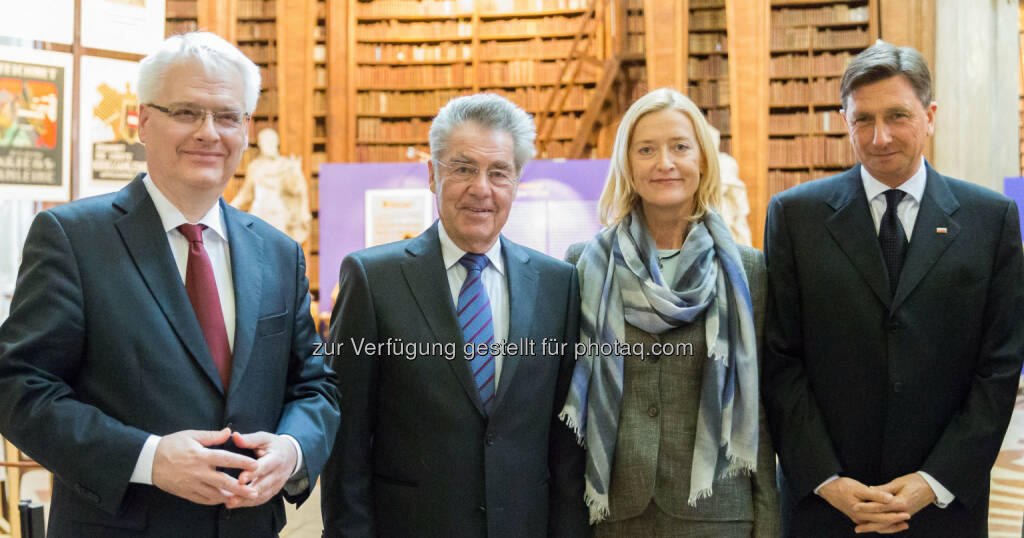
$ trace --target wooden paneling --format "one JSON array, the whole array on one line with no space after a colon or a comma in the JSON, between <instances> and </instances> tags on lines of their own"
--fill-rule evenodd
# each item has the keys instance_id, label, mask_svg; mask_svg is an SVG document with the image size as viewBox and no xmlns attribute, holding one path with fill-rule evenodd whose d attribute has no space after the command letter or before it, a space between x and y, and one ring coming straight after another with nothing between
<instances>
[{"instance_id":1,"label":"wooden paneling","mask_svg":"<svg viewBox=\"0 0 1024 538\"><path fill-rule=\"evenodd\" d=\"M763 227L768 199L767 184L768 96L768 69L769 19L770 9L769 0L729 0L726 5L729 51L729 71L731 114L732 154L739 166L739 175L746 185L751 211L748 220L754 246L761 249L763 238Z\"/></svg>"},{"instance_id":2,"label":"wooden paneling","mask_svg":"<svg viewBox=\"0 0 1024 538\"><path fill-rule=\"evenodd\" d=\"M237 3L233 0L197 0L198 6L198 23L199 29L209 31L217 34L230 42L236 42L236 29Z\"/></svg>"},{"instance_id":3,"label":"wooden paneling","mask_svg":"<svg viewBox=\"0 0 1024 538\"><path fill-rule=\"evenodd\" d=\"M668 86L685 93L687 87L688 29L689 0L683 0L668 2L657 0L644 0L646 64L648 85L651 90Z\"/></svg>"},{"instance_id":4,"label":"wooden paneling","mask_svg":"<svg viewBox=\"0 0 1024 538\"><path fill-rule=\"evenodd\" d=\"M932 73L934 82L936 62L935 55L936 0L878 0L879 8L878 26L880 39L898 46L912 46L922 53ZM925 157L933 163L933 139L929 139L925 148Z\"/></svg>"},{"instance_id":5,"label":"wooden paneling","mask_svg":"<svg viewBox=\"0 0 1024 538\"><path fill-rule=\"evenodd\" d=\"M312 165L313 105L312 100L314 81L313 56L314 35L310 30L316 26L316 3L305 0L277 0L277 41L279 62L277 72L278 108L278 129L280 137L280 150L283 155L296 155L302 157L303 173L307 179L311 176Z\"/></svg>"}]
</instances>

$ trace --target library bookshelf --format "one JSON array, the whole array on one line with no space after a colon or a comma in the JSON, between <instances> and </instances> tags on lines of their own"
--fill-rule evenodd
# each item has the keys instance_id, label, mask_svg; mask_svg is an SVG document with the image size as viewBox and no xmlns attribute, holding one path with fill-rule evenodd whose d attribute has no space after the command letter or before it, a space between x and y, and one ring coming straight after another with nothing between
<instances>
[{"instance_id":1,"label":"library bookshelf","mask_svg":"<svg viewBox=\"0 0 1024 538\"><path fill-rule=\"evenodd\" d=\"M198 0L166 0L165 9L165 37L197 30L199 28L198 17Z\"/></svg>"},{"instance_id":2,"label":"library bookshelf","mask_svg":"<svg viewBox=\"0 0 1024 538\"><path fill-rule=\"evenodd\" d=\"M726 0L689 0L688 49L688 95L701 109L709 123L719 131L721 136L720 151L731 154L730 103L729 80L729 51L726 15Z\"/></svg>"},{"instance_id":3,"label":"library bookshelf","mask_svg":"<svg viewBox=\"0 0 1024 538\"><path fill-rule=\"evenodd\" d=\"M876 0L772 0L769 54L769 90L768 197L803 182L833 174L856 164L844 121L840 114L839 87L845 67L855 55L872 44L879 37Z\"/></svg>"}]
</instances>

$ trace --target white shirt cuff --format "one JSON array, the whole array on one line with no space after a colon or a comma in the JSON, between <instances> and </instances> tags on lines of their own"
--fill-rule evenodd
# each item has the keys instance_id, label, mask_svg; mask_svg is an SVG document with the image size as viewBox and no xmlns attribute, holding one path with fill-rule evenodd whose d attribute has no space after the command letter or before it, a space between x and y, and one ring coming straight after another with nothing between
<instances>
[{"instance_id":1,"label":"white shirt cuff","mask_svg":"<svg viewBox=\"0 0 1024 538\"><path fill-rule=\"evenodd\" d=\"M829 483L839 478L839 475L836 474L831 476L816 487L813 491L814 494L819 495L820 489Z\"/></svg>"},{"instance_id":2,"label":"white shirt cuff","mask_svg":"<svg viewBox=\"0 0 1024 538\"><path fill-rule=\"evenodd\" d=\"M941 509L947 507L956 497L929 474L923 471L918 471L918 472L930 487L935 495L936 499L933 504L934 504Z\"/></svg>"},{"instance_id":3,"label":"white shirt cuff","mask_svg":"<svg viewBox=\"0 0 1024 538\"><path fill-rule=\"evenodd\" d=\"M294 468L292 474L291 472L290 478L295 478L296 476L302 468L303 461L303 457L301 447L297 440L290 435L286 434L282 434L282 437L290 441L293 445L295 449L297 455L295 468Z\"/></svg>"},{"instance_id":4,"label":"white shirt cuff","mask_svg":"<svg viewBox=\"0 0 1024 538\"><path fill-rule=\"evenodd\" d=\"M152 477L155 454L158 445L161 439L161 436L150 435L145 442L143 446L132 474L130 478L130 482L148 485L153 485Z\"/></svg>"}]
</instances>

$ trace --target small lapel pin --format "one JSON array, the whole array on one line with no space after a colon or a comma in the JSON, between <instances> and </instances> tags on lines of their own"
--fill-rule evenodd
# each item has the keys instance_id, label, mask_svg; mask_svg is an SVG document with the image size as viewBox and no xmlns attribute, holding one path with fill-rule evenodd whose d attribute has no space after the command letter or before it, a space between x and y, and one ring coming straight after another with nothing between
<instances>
[{"instance_id":1,"label":"small lapel pin","mask_svg":"<svg viewBox=\"0 0 1024 538\"><path fill-rule=\"evenodd\" d=\"M948 233L948 229L945 227L937 227L936 229L936 233L939 234L946 234Z\"/></svg>"}]
</instances>

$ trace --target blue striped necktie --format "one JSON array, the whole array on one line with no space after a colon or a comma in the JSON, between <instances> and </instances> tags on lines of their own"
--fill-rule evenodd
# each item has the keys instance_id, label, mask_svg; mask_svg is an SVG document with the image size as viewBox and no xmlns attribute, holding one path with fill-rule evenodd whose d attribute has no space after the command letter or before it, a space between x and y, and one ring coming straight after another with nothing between
<instances>
[{"instance_id":1,"label":"blue striped necktie","mask_svg":"<svg viewBox=\"0 0 1024 538\"><path fill-rule=\"evenodd\" d=\"M467 253L459 261L467 270L466 278L459 293L457 309L457 319L466 343L474 345L474 355L468 363L478 389L485 413L489 415L492 407L495 391L495 368L494 357L489 352L481 355L476 353L476 346L483 344L490 346L494 340L494 330L490 302L482 281L482 272L489 262L484 254Z\"/></svg>"}]
</instances>

